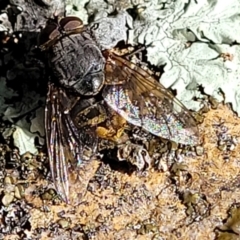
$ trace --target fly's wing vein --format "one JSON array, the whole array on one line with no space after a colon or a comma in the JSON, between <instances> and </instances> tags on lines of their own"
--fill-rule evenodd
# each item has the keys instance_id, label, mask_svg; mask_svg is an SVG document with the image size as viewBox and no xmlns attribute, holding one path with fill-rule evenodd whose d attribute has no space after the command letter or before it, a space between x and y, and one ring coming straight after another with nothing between
<instances>
[{"instance_id":1,"label":"fly's wing vein","mask_svg":"<svg viewBox=\"0 0 240 240\"><path fill-rule=\"evenodd\" d=\"M179 101L162 85L141 68L126 60L115 55L110 54L107 61L106 68L106 82L107 86L104 88L103 97L106 103L130 123L139 126L157 136L179 143L190 145L195 145L199 143L198 129L196 123L188 109Z\"/></svg>"},{"instance_id":2,"label":"fly's wing vein","mask_svg":"<svg viewBox=\"0 0 240 240\"><path fill-rule=\"evenodd\" d=\"M61 197L66 202L76 202L75 199L71 199L71 189L80 191L81 197L86 190L87 182L81 182L82 178L80 176L84 171L84 162L82 159L83 143L81 142L80 135L84 135L84 132L80 134L76 128L68 112L65 111L63 103L67 101L65 93L61 88L57 87L53 84L49 84L49 90L47 98L45 118L46 135L48 152L51 172L54 183L57 191ZM75 198L78 198L74 191Z\"/></svg>"}]
</instances>

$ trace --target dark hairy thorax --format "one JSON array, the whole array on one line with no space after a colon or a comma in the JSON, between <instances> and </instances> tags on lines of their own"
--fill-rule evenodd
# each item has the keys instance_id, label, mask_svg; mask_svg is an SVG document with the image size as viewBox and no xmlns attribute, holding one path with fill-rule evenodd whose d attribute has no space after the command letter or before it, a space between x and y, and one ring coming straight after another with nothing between
<instances>
[{"instance_id":1,"label":"dark hairy thorax","mask_svg":"<svg viewBox=\"0 0 240 240\"><path fill-rule=\"evenodd\" d=\"M104 74L105 60L99 48L88 30L84 30L80 33L74 34L64 36L56 42L48 52L48 56L49 62L50 67L53 72L54 76L64 87L69 88L80 94L85 96L97 94L103 85L104 83Z\"/></svg>"}]
</instances>

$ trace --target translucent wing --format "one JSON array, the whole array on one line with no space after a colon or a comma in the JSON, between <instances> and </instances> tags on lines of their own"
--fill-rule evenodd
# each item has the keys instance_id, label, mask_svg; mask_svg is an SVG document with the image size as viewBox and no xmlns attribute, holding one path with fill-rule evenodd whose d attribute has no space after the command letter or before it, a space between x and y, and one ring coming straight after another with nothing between
<instances>
[{"instance_id":1,"label":"translucent wing","mask_svg":"<svg viewBox=\"0 0 240 240\"><path fill-rule=\"evenodd\" d=\"M80 195L83 195L87 187L88 181L81 176L86 170L86 165L83 160L83 151L84 145L83 140L88 139L93 151L97 143L96 137L93 139L89 138L89 134L84 131L79 134L79 130L74 125L69 113L72 102L68 98L65 92L61 88L57 87L53 84L49 84L49 90L47 98L45 117L45 124L47 144L51 173L57 191L63 200L74 204L80 201ZM83 177L87 177L86 173ZM70 190L72 188L75 190Z\"/></svg>"},{"instance_id":2,"label":"translucent wing","mask_svg":"<svg viewBox=\"0 0 240 240\"><path fill-rule=\"evenodd\" d=\"M165 88L145 71L132 63L118 56L108 53L106 68L106 86L103 91L103 97L107 104L130 123L139 126L157 136L179 143L190 145L195 145L199 143L198 130L195 121L191 114L181 102L180 102Z\"/></svg>"}]
</instances>

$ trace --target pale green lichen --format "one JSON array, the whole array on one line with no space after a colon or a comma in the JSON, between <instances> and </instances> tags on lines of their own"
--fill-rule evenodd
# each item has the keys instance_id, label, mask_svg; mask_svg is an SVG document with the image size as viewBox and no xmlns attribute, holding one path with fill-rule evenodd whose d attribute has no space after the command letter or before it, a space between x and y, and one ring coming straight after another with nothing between
<instances>
[{"instance_id":1,"label":"pale green lichen","mask_svg":"<svg viewBox=\"0 0 240 240\"><path fill-rule=\"evenodd\" d=\"M228 2L222 1L176 1L165 4L165 8L161 8L161 4L167 1L155 1L144 4L144 0L140 6L141 7L147 6L143 11L139 11L139 16L134 22L133 30L130 31L129 38L129 42L135 45L140 43L145 45L149 62L155 65L160 66L164 65L164 72L159 81L166 87L171 87L177 90L177 97L189 108L196 110L200 109L201 104L193 100L194 97L201 98L202 96L198 90L197 86L202 86L205 93L219 100L223 100L220 90L224 93L225 99L225 103L231 103L234 111L240 114L239 77L239 45L229 46L233 43L240 43L240 38L236 33L239 28L239 17L240 3L236 0L232 0ZM234 58L225 60L221 58L221 54L231 54ZM195 43L187 45L190 41Z\"/></svg>"},{"instance_id":2,"label":"pale green lichen","mask_svg":"<svg viewBox=\"0 0 240 240\"><path fill-rule=\"evenodd\" d=\"M126 33L121 35L127 36L127 43L134 45L143 44L146 48L147 56L150 63L159 67L164 67L164 71L160 78L160 82L166 87L170 87L176 90L178 99L190 109L199 110L202 105L201 101L194 100L204 98L203 94L199 90L200 85L203 89L204 93L220 101L224 100L225 103L230 103L235 111L240 115L240 84L239 77L240 53L239 46L240 38L237 32L240 26L239 21L240 2L236 0L202 1L179 0L175 1L158 0L152 1L146 1L142 0L136 1L120 1L114 0L110 1L98 0L68 0L65 4L66 14L79 16L85 24L94 19L101 23L99 19L127 9L134 20L130 28L123 28ZM6 119L11 119L14 112L12 108L6 109L3 98L0 111ZM7 94L13 95L16 93L6 91L0 92L0 98ZM224 59L221 54L232 56ZM55 0L56 4L62 4L61 1ZM2 89L6 88L4 84Z\"/></svg>"}]
</instances>

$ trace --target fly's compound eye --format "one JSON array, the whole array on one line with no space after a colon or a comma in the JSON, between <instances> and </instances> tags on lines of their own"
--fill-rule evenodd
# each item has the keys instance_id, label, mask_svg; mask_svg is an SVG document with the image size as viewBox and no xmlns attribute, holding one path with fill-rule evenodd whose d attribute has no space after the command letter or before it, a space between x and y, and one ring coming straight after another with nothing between
<instances>
[{"instance_id":1,"label":"fly's compound eye","mask_svg":"<svg viewBox=\"0 0 240 240\"><path fill-rule=\"evenodd\" d=\"M59 24L63 30L67 33L70 33L75 31L78 30L82 29L84 25L83 24L82 20L77 17L73 16L69 16L69 17L62 18L59 22Z\"/></svg>"},{"instance_id":2,"label":"fly's compound eye","mask_svg":"<svg viewBox=\"0 0 240 240\"><path fill-rule=\"evenodd\" d=\"M81 32L84 26L82 20L77 17L73 16L69 16L71 17L60 18L62 19L57 18L52 21L50 21L42 31L39 36L38 45L41 50L46 50L50 48L60 37L66 34L70 34L77 33Z\"/></svg>"}]
</instances>

